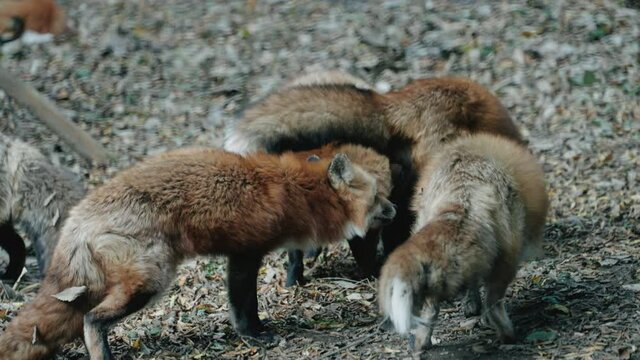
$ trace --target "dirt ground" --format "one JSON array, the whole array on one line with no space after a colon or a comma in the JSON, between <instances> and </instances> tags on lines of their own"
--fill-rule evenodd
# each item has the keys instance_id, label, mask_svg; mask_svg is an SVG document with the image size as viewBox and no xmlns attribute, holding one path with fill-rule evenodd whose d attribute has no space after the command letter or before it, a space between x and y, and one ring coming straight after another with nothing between
<instances>
[{"instance_id":1,"label":"dirt ground","mask_svg":"<svg viewBox=\"0 0 640 360\"><path fill-rule=\"evenodd\" d=\"M518 336L518 344L505 346L495 342L494 333L475 318L465 319L458 301L444 306L434 335L438 343L426 356L447 359L575 358L580 359L640 358L640 145L640 14L635 1L408 1L257 1L254 9L251 1L139 1L59 0L67 10L73 32L50 44L31 46L10 45L2 49L0 65L18 74L52 100L118 158L112 167L93 170L26 110L0 91L0 130L35 145L54 161L79 172L92 187L146 155L186 145L220 145L223 128L242 110L291 78L309 71L338 68L351 72L373 83L379 91L400 87L412 79L453 74L471 77L494 91L506 105L539 159L544 163L552 204L545 236L546 258L525 264L510 289L507 302ZM110 342L119 359L287 358L292 359L385 359L410 357L405 340L379 327L375 279L361 279L345 244L333 248L309 266L307 286L284 289L284 253L273 253L265 263L259 280L260 314L277 334L276 344L261 346L236 337L228 321L223 259L198 259L183 266L172 289L155 305L112 328ZM22 302L5 294L0 305L0 330L15 314ZM16 288L27 301L38 289L33 266ZM80 341L65 347L58 358L79 359L86 354Z\"/></svg>"}]
</instances>

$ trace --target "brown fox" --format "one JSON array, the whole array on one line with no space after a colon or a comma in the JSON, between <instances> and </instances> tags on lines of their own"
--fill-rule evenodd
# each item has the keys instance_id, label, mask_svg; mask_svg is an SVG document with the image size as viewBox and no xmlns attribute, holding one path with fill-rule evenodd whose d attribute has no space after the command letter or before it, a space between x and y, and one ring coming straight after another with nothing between
<instances>
[{"instance_id":1,"label":"brown fox","mask_svg":"<svg viewBox=\"0 0 640 360\"><path fill-rule=\"evenodd\" d=\"M378 196L374 177L341 153L314 161L289 153L278 156L260 153L244 157L216 149L181 149L151 158L125 171L92 192L73 208L63 228L48 272L34 301L26 306L10 324L0 338L0 359L38 359L51 356L57 347L84 333L84 341L92 359L112 358L107 342L108 326L142 308L159 296L172 280L178 264L186 258L198 255L228 255L228 288L232 321L239 334L257 336L261 329L257 310L256 277L264 254L278 247L301 248L320 245L363 234L372 226L394 216L394 209L389 201Z\"/></svg>"},{"instance_id":2,"label":"brown fox","mask_svg":"<svg viewBox=\"0 0 640 360\"><path fill-rule=\"evenodd\" d=\"M247 110L227 131L224 149L240 153L259 151L278 153L289 150L297 151L313 149L331 142L361 144L388 156L394 168L401 170L393 172L393 189L389 199L397 206L397 215L391 224L381 230L385 256L408 238L415 216L408 210L418 172L425 167L431 154L439 150L445 143L462 135L481 132L499 135L522 143L519 132L499 100L484 87L468 79L450 77L415 80L399 90L380 95L363 81L350 75L332 71L303 77L292 81L283 89L273 93ZM374 241L353 240L350 244L357 262L366 273L375 273L374 257L376 245Z\"/></svg>"},{"instance_id":3,"label":"brown fox","mask_svg":"<svg viewBox=\"0 0 640 360\"><path fill-rule=\"evenodd\" d=\"M61 33L65 28L65 18L64 13L54 0L0 0L0 36L0 45L4 42L8 42L16 39L23 35L24 31L30 31L43 34L49 33L55 35ZM7 34L6 38L3 37Z\"/></svg>"},{"instance_id":4,"label":"brown fox","mask_svg":"<svg viewBox=\"0 0 640 360\"><path fill-rule=\"evenodd\" d=\"M85 190L80 179L67 170L53 165L35 148L23 142L0 133L0 245L9 255L9 263L4 273L0 275L0 279L15 281L24 267L26 252L25 244L16 229L30 239L35 249L41 274L45 273L58 238L59 231L70 208L84 196Z\"/></svg>"},{"instance_id":5,"label":"brown fox","mask_svg":"<svg viewBox=\"0 0 640 360\"><path fill-rule=\"evenodd\" d=\"M541 243L548 202L542 168L528 150L516 142L492 135L480 134L459 139L443 147L433 158L421 174L412 206L417 215L412 236L389 256L382 269L379 286L379 303L382 314L388 316L399 334L415 333L414 349L421 350L431 346L431 334L438 315L439 303L452 298L464 289L470 289L472 303L480 300L478 285L483 282L486 292L484 307L502 342L514 342L514 330L505 309L503 299L506 289L515 276L519 262L529 254L537 252ZM426 301L423 317L418 316Z\"/></svg>"}]
</instances>

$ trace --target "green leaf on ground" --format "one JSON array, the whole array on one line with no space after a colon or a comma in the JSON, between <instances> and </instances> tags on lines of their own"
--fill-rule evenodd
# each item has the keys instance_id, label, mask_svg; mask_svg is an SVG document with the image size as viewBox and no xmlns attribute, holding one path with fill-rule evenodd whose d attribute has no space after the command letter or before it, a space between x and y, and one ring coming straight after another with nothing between
<instances>
[{"instance_id":1,"label":"green leaf on ground","mask_svg":"<svg viewBox=\"0 0 640 360\"><path fill-rule=\"evenodd\" d=\"M546 331L539 330L531 332L525 339L528 342L535 343L548 342L552 341L556 339L557 335L555 332L551 331Z\"/></svg>"}]
</instances>

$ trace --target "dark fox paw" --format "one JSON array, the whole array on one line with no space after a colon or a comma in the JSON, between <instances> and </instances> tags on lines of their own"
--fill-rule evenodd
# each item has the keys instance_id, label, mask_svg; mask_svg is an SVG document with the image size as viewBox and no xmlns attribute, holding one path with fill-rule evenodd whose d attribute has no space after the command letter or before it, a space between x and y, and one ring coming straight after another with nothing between
<instances>
[{"instance_id":1,"label":"dark fox paw","mask_svg":"<svg viewBox=\"0 0 640 360\"><path fill-rule=\"evenodd\" d=\"M251 346L266 347L271 347L277 344L278 340L278 336L272 331L265 330L256 334L250 335L241 335L241 337L245 342Z\"/></svg>"},{"instance_id":2,"label":"dark fox paw","mask_svg":"<svg viewBox=\"0 0 640 360\"><path fill-rule=\"evenodd\" d=\"M268 326L269 322L268 320L264 320L253 324L252 326L243 326L239 328L235 328L238 334L241 338L247 342L257 346L268 346L272 344L277 340L275 333L270 330Z\"/></svg>"},{"instance_id":3,"label":"dark fox paw","mask_svg":"<svg viewBox=\"0 0 640 360\"><path fill-rule=\"evenodd\" d=\"M392 323L390 318L388 317L386 317L381 323L379 326L379 328L385 331L389 331L390 332L394 331L394 328L393 323Z\"/></svg>"},{"instance_id":4,"label":"dark fox paw","mask_svg":"<svg viewBox=\"0 0 640 360\"><path fill-rule=\"evenodd\" d=\"M470 299L465 299L463 302L463 312L466 318L467 317L471 317L480 315L481 311L481 306L482 305L477 302Z\"/></svg>"},{"instance_id":5,"label":"dark fox paw","mask_svg":"<svg viewBox=\"0 0 640 360\"><path fill-rule=\"evenodd\" d=\"M516 338L514 334L505 334L500 337L502 344L515 344L516 342Z\"/></svg>"},{"instance_id":6,"label":"dark fox paw","mask_svg":"<svg viewBox=\"0 0 640 360\"><path fill-rule=\"evenodd\" d=\"M286 280L285 287L289 288L290 287L295 286L293 285L303 286L307 283L306 279L302 276L297 278L288 276Z\"/></svg>"}]
</instances>

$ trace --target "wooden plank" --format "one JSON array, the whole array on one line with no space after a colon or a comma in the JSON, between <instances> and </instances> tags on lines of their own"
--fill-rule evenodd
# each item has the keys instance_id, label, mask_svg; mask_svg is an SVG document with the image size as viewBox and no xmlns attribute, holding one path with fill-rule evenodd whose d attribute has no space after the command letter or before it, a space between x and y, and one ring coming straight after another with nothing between
<instances>
[{"instance_id":1,"label":"wooden plank","mask_svg":"<svg viewBox=\"0 0 640 360\"><path fill-rule=\"evenodd\" d=\"M90 161L95 165L100 165L107 164L112 158L103 147L88 134L61 113L54 103L42 95L31 85L23 81L16 75L4 68L0 67L0 89L4 90L7 94L34 113L36 117L48 126L53 131L63 139L78 153Z\"/></svg>"}]
</instances>

